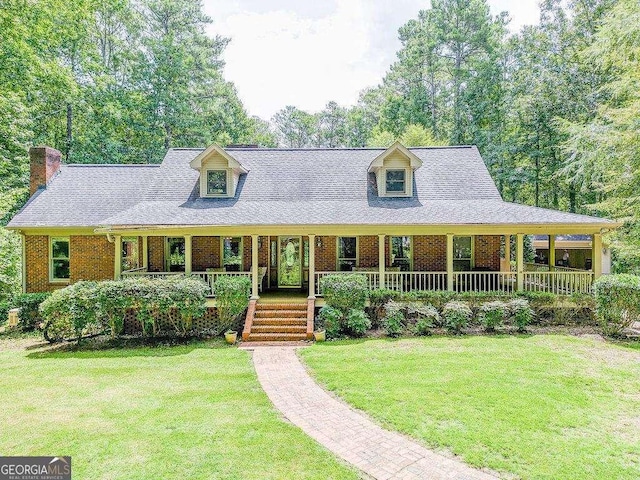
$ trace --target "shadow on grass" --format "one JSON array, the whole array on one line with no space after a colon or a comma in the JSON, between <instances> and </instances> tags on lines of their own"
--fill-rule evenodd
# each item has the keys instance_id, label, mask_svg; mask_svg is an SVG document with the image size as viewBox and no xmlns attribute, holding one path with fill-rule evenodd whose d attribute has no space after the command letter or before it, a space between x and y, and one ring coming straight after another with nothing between
<instances>
[{"instance_id":1,"label":"shadow on grass","mask_svg":"<svg viewBox=\"0 0 640 480\"><path fill-rule=\"evenodd\" d=\"M138 357L163 357L185 355L197 349L222 349L231 348L220 338L206 339L185 338L177 337L155 338L134 337L130 338L121 338L97 337L83 340L79 343L75 342L67 342L52 345L45 350L30 353L26 356L31 359L70 358L115 358Z\"/></svg>"}]
</instances>

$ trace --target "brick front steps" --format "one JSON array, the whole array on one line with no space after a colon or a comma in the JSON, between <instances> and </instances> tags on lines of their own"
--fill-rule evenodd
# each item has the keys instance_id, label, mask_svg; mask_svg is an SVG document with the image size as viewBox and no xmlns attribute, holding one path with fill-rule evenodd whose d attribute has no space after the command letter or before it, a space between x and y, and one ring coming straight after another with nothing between
<instances>
[{"instance_id":1,"label":"brick front steps","mask_svg":"<svg viewBox=\"0 0 640 480\"><path fill-rule=\"evenodd\" d=\"M285 342L311 340L313 333L313 318L314 300L291 303L261 303L257 300L252 300L249 306L242 336L244 342Z\"/></svg>"}]
</instances>

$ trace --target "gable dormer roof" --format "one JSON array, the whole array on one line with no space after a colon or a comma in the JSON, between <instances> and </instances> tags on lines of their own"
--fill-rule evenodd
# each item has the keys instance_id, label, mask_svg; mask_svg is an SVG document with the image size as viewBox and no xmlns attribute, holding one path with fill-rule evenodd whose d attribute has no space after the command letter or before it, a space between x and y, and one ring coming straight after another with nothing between
<instances>
[{"instance_id":1,"label":"gable dormer roof","mask_svg":"<svg viewBox=\"0 0 640 480\"><path fill-rule=\"evenodd\" d=\"M214 155L219 155L225 159L228 163L228 167L238 173L248 173L249 170L247 169L238 161L221 147L216 144L212 144L193 159L190 163L190 167L196 170L200 171L203 163Z\"/></svg>"},{"instance_id":2,"label":"gable dormer roof","mask_svg":"<svg viewBox=\"0 0 640 480\"><path fill-rule=\"evenodd\" d=\"M414 171L422 166L423 163L421 159L403 145L398 141L395 141L389 148L373 159L369 166L368 172L374 172L383 167L386 159L395 153L398 152L408 160L411 167Z\"/></svg>"}]
</instances>

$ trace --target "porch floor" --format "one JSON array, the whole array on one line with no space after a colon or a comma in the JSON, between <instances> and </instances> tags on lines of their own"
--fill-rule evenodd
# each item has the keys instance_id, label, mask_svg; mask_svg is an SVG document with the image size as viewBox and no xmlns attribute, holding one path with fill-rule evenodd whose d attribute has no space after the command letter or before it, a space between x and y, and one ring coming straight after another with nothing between
<instances>
[{"instance_id":1,"label":"porch floor","mask_svg":"<svg viewBox=\"0 0 640 480\"><path fill-rule=\"evenodd\" d=\"M280 290L276 291L264 291L259 294L259 303L306 303L308 296L308 292L292 291L285 291Z\"/></svg>"}]
</instances>

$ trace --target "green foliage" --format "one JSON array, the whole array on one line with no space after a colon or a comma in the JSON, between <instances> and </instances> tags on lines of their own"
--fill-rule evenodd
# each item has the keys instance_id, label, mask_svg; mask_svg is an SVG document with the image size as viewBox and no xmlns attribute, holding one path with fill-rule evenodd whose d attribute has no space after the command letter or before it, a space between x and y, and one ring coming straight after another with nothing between
<instances>
[{"instance_id":1,"label":"green foliage","mask_svg":"<svg viewBox=\"0 0 640 480\"><path fill-rule=\"evenodd\" d=\"M353 337L362 337L371 326L371 322L363 309L350 309L344 320L344 328L347 334Z\"/></svg>"},{"instance_id":2,"label":"green foliage","mask_svg":"<svg viewBox=\"0 0 640 480\"><path fill-rule=\"evenodd\" d=\"M54 292L39 307L44 322L45 337L51 341L74 338L81 339L85 334L106 332L115 337L123 333L125 315L130 311L135 313L135 317L140 324L143 335L147 336L160 334L161 328L159 314L165 313L175 334L185 335L191 332L193 319L200 317L206 312L206 296L208 289L204 282L196 278L177 276L164 279L131 278L118 281L94 282L79 282Z\"/></svg>"},{"instance_id":3,"label":"green foliage","mask_svg":"<svg viewBox=\"0 0 640 480\"><path fill-rule=\"evenodd\" d=\"M11 308L11 304L9 302L5 301L0 301L0 326L2 325L7 321L8 317L8 313Z\"/></svg>"},{"instance_id":4,"label":"green foliage","mask_svg":"<svg viewBox=\"0 0 640 480\"><path fill-rule=\"evenodd\" d=\"M383 319L383 325L387 335L391 337L396 337L400 335L404 329L405 318L401 304L393 301L390 301L385 304L385 315Z\"/></svg>"},{"instance_id":5,"label":"green foliage","mask_svg":"<svg viewBox=\"0 0 640 480\"><path fill-rule=\"evenodd\" d=\"M526 327L533 321L535 314L531 308L528 300L521 298L517 298L510 301L507 305L510 318L513 323L517 327L519 331L525 331Z\"/></svg>"},{"instance_id":6,"label":"green foliage","mask_svg":"<svg viewBox=\"0 0 640 480\"><path fill-rule=\"evenodd\" d=\"M343 313L339 310L330 306L326 305L320 309L316 322L316 330L320 330L325 329L327 338L336 338L340 336L342 329Z\"/></svg>"},{"instance_id":7,"label":"green foliage","mask_svg":"<svg viewBox=\"0 0 640 480\"><path fill-rule=\"evenodd\" d=\"M351 309L364 310L366 302L368 298L368 288L366 276L358 274L342 275L341 274L323 276L320 280L320 288L324 296L326 304L338 309L346 315Z\"/></svg>"},{"instance_id":8,"label":"green foliage","mask_svg":"<svg viewBox=\"0 0 640 480\"><path fill-rule=\"evenodd\" d=\"M481 323L487 331L492 331L501 326L507 316L508 310L507 306L504 302L498 301L494 301L492 302L487 302L480 306L478 316Z\"/></svg>"},{"instance_id":9,"label":"green foliage","mask_svg":"<svg viewBox=\"0 0 640 480\"><path fill-rule=\"evenodd\" d=\"M640 276L625 274L618 275L606 275L601 277L594 282L596 317L605 335L616 336L621 334L625 328L629 327L632 323L640 318Z\"/></svg>"},{"instance_id":10,"label":"green foliage","mask_svg":"<svg viewBox=\"0 0 640 480\"><path fill-rule=\"evenodd\" d=\"M444 305L442 312L442 316L444 320L445 327L451 331L458 333L469 324L472 317L472 312L468 305L464 302L458 301L451 301Z\"/></svg>"},{"instance_id":11,"label":"green foliage","mask_svg":"<svg viewBox=\"0 0 640 480\"><path fill-rule=\"evenodd\" d=\"M28 293L19 295L12 301L12 308L19 308L19 313L20 329L27 331L34 330L43 320L43 319L39 312L40 304L46 300L51 295L48 293Z\"/></svg>"},{"instance_id":12,"label":"green foliage","mask_svg":"<svg viewBox=\"0 0 640 480\"><path fill-rule=\"evenodd\" d=\"M249 278L238 276L219 276L214 285L214 290L216 297L216 304L221 325L225 330L230 328L235 324L237 319L246 309L249 303L251 288L251 282Z\"/></svg>"},{"instance_id":13,"label":"green foliage","mask_svg":"<svg viewBox=\"0 0 640 480\"><path fill-rule=\"evenodd\" d=\"M11 299L20 292L21 286L21 241L18 235L3 228L0 228L0 301L7 301Z\"/></svg>"}]
</instances>

